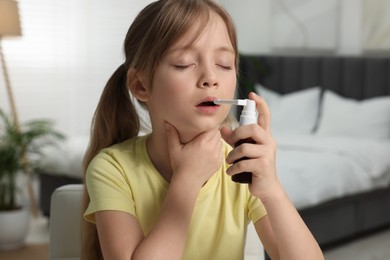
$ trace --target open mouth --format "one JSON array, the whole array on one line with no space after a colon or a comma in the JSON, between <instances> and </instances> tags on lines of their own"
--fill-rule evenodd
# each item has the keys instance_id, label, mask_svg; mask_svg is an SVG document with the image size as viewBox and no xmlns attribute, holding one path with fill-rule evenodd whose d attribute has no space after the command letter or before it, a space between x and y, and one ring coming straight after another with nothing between
<instances>
[{"instance_id":1,"label":"open mouth","mask_svg":"<svg viewBox=\"0 0 390 260\"><path fill-rule=\"evenodd\" d=\"M206 101L208 102L203 102L199 104L197 105L199 106L208 107L219 106L212 101Z\"/></svg>"}]
</instances>

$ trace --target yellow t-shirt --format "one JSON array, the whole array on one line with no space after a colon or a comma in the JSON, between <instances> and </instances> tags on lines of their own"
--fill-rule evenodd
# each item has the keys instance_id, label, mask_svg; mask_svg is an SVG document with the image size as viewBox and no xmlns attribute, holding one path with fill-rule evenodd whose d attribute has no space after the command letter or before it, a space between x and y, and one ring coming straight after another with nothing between
<instances>
[{"instance_id":1,"label":"yellow t-shirt","mask_svg":"<svg viewBox=\"0 0 390 260\"><path fill-rule=\"evenodd\" d=\"M94 212L102 210L115 210L127 212L136 217L145 235L149 233L159 215L169 184L155 169L147 153L146 144L147 135L125 141L102 150L91 162L87 170L86 183L91 201L83 217L89 221L94 222ZM251 195L246 185L236 183L225 173L228 165L224 163L221 168L216 172L202 188L197 199L190 226L189 235L182 259L188 260L211 259L216 260L243 259L247 225L251 219L254 222L266 215L266 210L259 199ZM223 152L226 157L232 148L224 141Z\"/></svg>"}]
</instances>

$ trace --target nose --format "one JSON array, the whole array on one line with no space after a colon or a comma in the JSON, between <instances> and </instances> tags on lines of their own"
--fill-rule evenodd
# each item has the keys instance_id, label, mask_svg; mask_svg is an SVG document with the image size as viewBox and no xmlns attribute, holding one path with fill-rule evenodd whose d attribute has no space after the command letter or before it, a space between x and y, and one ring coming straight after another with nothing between
<instances>
[{"instance_id":1,"label":"nose","mask_svg":"<svg viewBox=\"0 0 390 260\"><path fill-rule=\"evenodd\" d=\"M212 66L208 66L206 67L205 67L200 78L199 83L199 87L203 88L216 87L219 85L217 77L213 67Z\"/></svg>"}]
</instances>

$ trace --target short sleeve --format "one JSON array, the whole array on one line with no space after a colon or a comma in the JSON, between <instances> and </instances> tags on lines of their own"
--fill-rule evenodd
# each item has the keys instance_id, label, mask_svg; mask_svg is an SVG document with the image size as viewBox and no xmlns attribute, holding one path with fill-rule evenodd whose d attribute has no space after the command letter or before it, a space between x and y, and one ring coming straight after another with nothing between
<instances>
[{"instance_id":1,"label":"short sleeve","mask_svg":"<svg viewBox=\"0 0 390 260\"><path fill-rule=\"evenodd\" d=\"M134 201L130 185L123 170L113 155L105 152L100 152L91 162L88 167L86 174L86 185L90 200L89 204L84 214L85 219L93 223L95 222L94 213L98 211L107 210L114 210L127 212L135 216L135 210Z\"/></svg>"},{"instance_id":2,"label":"short sleeve","mask_svg":"<svg viewBox=\"0 0 390 260\"><path fill-rule=\"evenodd\" d=\"M248 216L250 220L254 223L255 223L263 217L267 215L266 209L260 199L250 194L248 205Z\"/></svg>"}]
</instances>

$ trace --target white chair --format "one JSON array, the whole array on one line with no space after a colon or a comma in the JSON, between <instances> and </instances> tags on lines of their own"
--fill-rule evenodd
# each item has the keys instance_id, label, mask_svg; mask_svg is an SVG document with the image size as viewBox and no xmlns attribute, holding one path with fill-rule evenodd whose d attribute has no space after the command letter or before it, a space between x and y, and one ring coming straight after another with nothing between
<instances>
[{"instance_id":1,"label":"white chair","mask_svg":"<svg viewBox=\"0 0 390 260\"><path fill-rule=\"evenodd\" d=\"M72 184L68 185L65 185L58 188L54 191L51 198L50 217L50 260L80 260L81 238L81 231L80 227L81 219L81 205L83 190L83 186L80 184Z\"/></svg>"},{"instance_id":2,"label":"white chair","mask_svg":"<svg viewBox=\"0 0 390 260\"><path fill-rule=\"evenodd\" d=\"M253 224L251 222L248 226L245 249L244 254L244 259L247 260L265 260L264 249L256 232Z\"/></svg>"},{"instance_id":3,"label":"white chair","mask_svg":"<svg viewBox=\"0 0 390 260\"><path fill-rule=\"evenodd\" d=\"M59 187L54 192L51 199L50 222L50 260L80 260L80 248L81 241L80 237L81 233L80 225L81 211L81 203L83 190L83 186L80 184L72 184ZM263 249L252 224L250 224L248 228L245 251L245 260L260 260L264 259L264 254Z\"/></svg>"}]
</instances>

